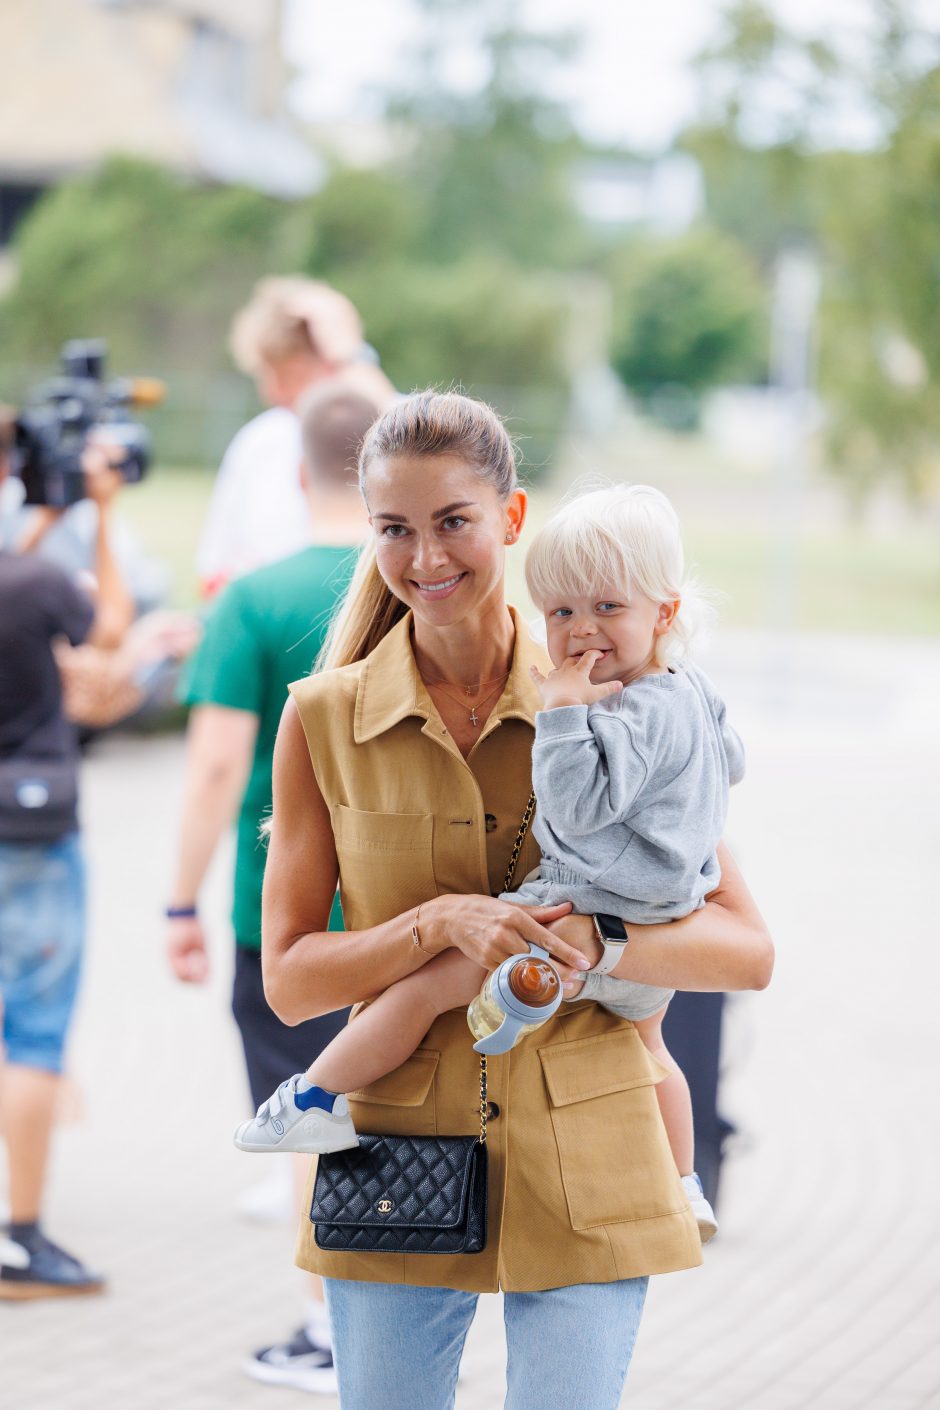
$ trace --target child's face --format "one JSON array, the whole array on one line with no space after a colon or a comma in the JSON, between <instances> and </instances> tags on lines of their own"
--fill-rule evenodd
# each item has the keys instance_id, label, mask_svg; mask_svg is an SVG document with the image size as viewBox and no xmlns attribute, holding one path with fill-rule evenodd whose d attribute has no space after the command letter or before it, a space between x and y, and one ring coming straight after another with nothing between
<instances>
[{"instance_id":1,"label":"child's face","mask_svg":"<svg viewBox=\"0 0 940 1410\"><path fill-rule=\"evenodd\" d=\"M579 657L589 649L606 653L592 668L590 678L594 685L619 679L625 683L660 668L655 661L656 639L670 628L677 604L672 603L659 604L636 593L629 602L624 594L604 589L597 596L569 598L548 603L545 609L548 650L554 665L559 667L568 657Z\"/></svg>"}]
</instances>

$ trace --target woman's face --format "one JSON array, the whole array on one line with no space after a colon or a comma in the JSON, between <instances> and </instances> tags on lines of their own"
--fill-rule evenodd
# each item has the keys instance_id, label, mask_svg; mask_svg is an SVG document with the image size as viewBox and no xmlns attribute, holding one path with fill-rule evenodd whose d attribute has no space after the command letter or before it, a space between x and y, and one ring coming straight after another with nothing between
<instances>
[{"instance_id":1,"label":"woman's face","mask_svg":"<svg viewBox=\"0 0 940 1410\"><path fill-rule=\"evenodd\" d=\"M505 502L475 468L458 455L445 454L431 457L400 456L373 462L368 471L365 494L376 543L377 563L382 576L393 594L412 608L417 618L437 627L451 625L503 601L504 558L507 540L516 541L525 517L525 493L518 490Z\"/></svg>"}]
</instances>

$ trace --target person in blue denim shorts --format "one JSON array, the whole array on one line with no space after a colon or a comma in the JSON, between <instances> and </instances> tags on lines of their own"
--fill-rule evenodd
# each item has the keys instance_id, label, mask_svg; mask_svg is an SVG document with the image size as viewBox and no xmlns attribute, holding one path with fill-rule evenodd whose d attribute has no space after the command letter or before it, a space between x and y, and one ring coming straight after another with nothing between
<instances>
[{"instance_id":1,"label":"person in blue denim shorts","mask_svg":"<svg viewBox=\"0 0 940 1410\"><path fill-rule=\"evenodd\" d=\"M32 553L0 552L0 999L4 1056L0 1068L0 1116L8 1159L10 1216L7 1231L0 1230L0 1301L101 1291L103 1279L47 1238L39 1219L66 1036L78 989L84 939L85 879L77 816L77 747L74 730L63 714L60 678L52 644L64 640L74 646L97 638L96 604L59 568ZM120 477L99 448L88 455L89 489L101 506L116 495ZM113 564L105 537L108 514L102 513L99 583L104 588ZM0 417L0 483L6 475L10 425Z\"/></svg>"}]
</instances>

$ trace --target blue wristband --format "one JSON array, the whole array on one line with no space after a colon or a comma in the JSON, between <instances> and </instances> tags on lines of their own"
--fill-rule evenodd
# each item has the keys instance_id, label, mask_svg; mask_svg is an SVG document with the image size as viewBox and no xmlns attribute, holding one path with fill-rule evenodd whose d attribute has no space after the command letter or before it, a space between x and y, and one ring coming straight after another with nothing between
<instances>
[{"instance_id":1,"label":"blue wristband","mask_svg":"<svg viewBox=\"0 0 940 1410\"><path fill-rule=\"evenodd\" d=\"M197 909L195 905L177 907L171 906L167 907L164 914L167 919L194 919L197 915Z\"/></svg>"}]
</instances>

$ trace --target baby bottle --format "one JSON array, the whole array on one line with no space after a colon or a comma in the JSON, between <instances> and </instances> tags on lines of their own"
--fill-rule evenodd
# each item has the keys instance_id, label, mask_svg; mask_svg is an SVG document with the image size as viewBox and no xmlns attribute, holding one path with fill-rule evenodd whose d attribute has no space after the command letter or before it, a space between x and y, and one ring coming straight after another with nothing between
<instances>
[{"instance_id":1,"label":"baby bottle","mask_svg":"<svg viewBox=\"0 0 940 1410\"><path fill-rule=\"evenodd\" d=\"M468 1007L468 1024L477 1041L474 1050L488 1056L508 1052L520 1037L538 1027L556 1012L563 999L561 982L544 949L531 944L529 955L512 955L488 975L480 992Z\"/></svg>"}]
</instances>

